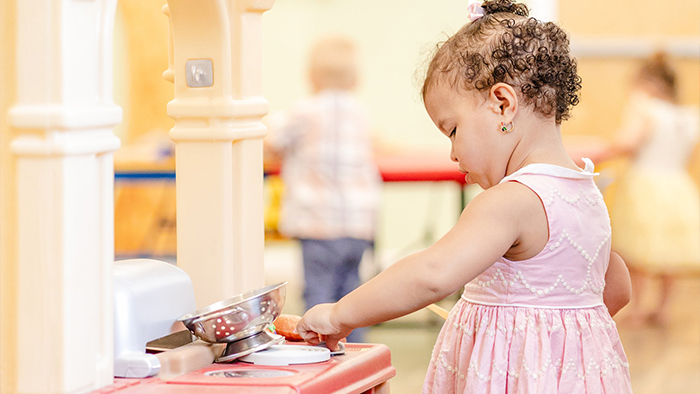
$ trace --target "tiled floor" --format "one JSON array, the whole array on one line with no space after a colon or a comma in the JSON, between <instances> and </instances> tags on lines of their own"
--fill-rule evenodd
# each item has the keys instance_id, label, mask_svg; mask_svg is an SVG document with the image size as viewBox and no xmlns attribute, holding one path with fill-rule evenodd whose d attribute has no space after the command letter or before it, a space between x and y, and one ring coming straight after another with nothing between
<instances>
[{"instance_id":1,"label":"tiled floor","mask_svg":"<svg viewBox=\"0 0 700 394\"><path fill-rule=\"evenodd\" d=\"M617 319L618 329L629 360L633 387L635 394L675 394L700 393L700 301L700 279L683 279L676 282L672 296L671 321L667 328L648 326L637 328L625 322L626 310L622 311ZM651 292L646 301L650 301L655 293Z\"/></svg>"},{"instance_id":2,"label":"tiled floor","mask_svg":"<svg viewBox=\"0 0 700 394\"><path fill-rule=\"evenodd\" d=\"M700 280L684 279L676 283L672 309L672 323L665 329L651 327L635 328L626 324L624 309L617 317L619 332L628 356L635 394L677 394L700 393L700 302ZM392 353L392 362L397 370L397 376L390 381L391 392L395 394L419 394L430 356L442 322L439 318L426 311L420 311L406 317L371 328L368 334L368 341L388 345ZM269 243L265 251L267 282L289 281L285 313L301 314L303 310L301 299L302 279L299 248L292 242ZM446 300L444 306L449 306L455 300ZM364 267L366 272L372 271L369 267Z\"/></svg>"}]
</instances>

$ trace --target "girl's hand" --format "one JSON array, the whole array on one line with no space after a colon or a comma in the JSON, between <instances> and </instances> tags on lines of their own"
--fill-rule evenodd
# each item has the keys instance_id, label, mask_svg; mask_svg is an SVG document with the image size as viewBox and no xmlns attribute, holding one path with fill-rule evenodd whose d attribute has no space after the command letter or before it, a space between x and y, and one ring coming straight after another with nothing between
<instances>
[{"instance_id":1,"label":"girl's hand","mask_svg":"<svg viewBox=\"0 0 700 394\"><path fill-rule=\"evenodd\" d=\"M347 336L353 329L341 327L334 315L334 310L335 304L319 304L310 309L302 318L297 327L297 331L305 341L313 345L320 343L321 341L325 341L328 348L333 351L337 350L339 341Z\"/></svg>"}]
</instances>

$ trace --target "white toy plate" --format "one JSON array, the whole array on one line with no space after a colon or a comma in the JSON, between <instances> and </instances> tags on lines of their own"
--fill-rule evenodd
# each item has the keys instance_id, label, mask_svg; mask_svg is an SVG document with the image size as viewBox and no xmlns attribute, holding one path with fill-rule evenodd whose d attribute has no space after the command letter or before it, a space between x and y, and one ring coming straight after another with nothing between
<instances>
[{"instance_id":1,"label":"white toy plate","mask_svg":"<svg viewBox=\"0 0 700 394\"><path fill-rule=\"evenodd\" d=\"M326 348L298 345L274 345L267 349L253 353L238 359L240 361L251 363L256 365L279 366L284 366L294 364L306 364L322 362L329 360L331 356L330 350Z\"/></svg>"}]
</instances>

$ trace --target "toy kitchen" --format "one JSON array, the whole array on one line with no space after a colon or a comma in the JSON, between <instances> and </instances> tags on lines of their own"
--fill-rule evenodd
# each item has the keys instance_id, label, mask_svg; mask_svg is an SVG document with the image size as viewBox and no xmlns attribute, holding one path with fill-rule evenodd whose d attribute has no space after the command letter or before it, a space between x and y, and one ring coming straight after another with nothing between
<instances>
[{"instance_id":1,"label":"toy kitchen","mask_svg":"<svg viewBox=\"0 0 700 394\"><path fill-rule=\"evenodd\" d=\"M333 353L322 343L316 346L305 345L294 329L298 317L279 315L284 306L286 282L272 285L246 292L189 313L181 314L194 308L194 292L188 275L182 270L166 262L136 259L115 262L115 325L114 370L116 383L92 393L264 393L388 393L388 379L395 375L386 345L342 343ZM188 329L170 333L179 321Z\"/></svg>"},{"instance_id":2,"label":"toy kitchen","mask_svg":"<svg viewBox=\"0 0 700 394\"><path fill-rule=\"evenodd\" d=\"M261 15L272 7L274 0L168 0L162 11L170 22L169 66L162 76L174 84L174 96L166 111L176 122L169 135L176 145L177 233L177 265L146 258L113 262L113 153L120 144L111 129L121 121L121 111L112 101L112 34L116 0L9 0L13 14L2 19L16 35L6 53L13 54L17 61L2 63L2 71L17 75L14 94L3 108L9 119L1 148L12 156L12 164L3 168L3 179L15 186L4 189L2 239L2 393L10 393L292 393L388 393L388 380L396 374L386 345L347 343L336 351L289 340L271 325L284 309L286 283L265 285L263 263L264 249L262 139L267 131L261 120L269 106L262 96L261 53Z\"/></svg>"}]
</instances>

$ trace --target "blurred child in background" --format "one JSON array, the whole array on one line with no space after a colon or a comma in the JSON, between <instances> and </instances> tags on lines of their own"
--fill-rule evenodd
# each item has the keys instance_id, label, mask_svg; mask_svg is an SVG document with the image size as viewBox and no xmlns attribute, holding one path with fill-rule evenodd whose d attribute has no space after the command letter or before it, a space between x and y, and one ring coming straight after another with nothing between
<instances>
[{"instance_id":1,"label":"blurred child in background","mask_svg":"<svg viewBox=\"0 0 700 394\"><path fill-rule=\"evenodd\" d=\"M372 246L380 194L381 180L374 160L367 111L352 92L357 82L357 57L355 45L347 38L333 37L317 42L310 53L309 73L313 96L301 101L279 127L272 126L266 145L270 152L279 155L282 162L281 175L285 185L279 226L281 234L299 239L302 247L305 283L304 298L307 309L321 303L336 302L359 285L359 265L365 250ZM364 331L359 331L347 338L351 342L362 342Z\"/></svg>"},{"instance_id":2,"label":"blurred child in background","mask_svg":"<svg viewBox=\"0 0 700 394\"><path fill-rule=\"evenodd\" d=\"M700 273L700 200L697 185L688 172L688 164L699 137L698 110L681 106L677 101L677 85L676 74L666 54L658 51L643 62L634 80L634 86L621 127L604 157L627 156L631 164L606 198L610 208L613 233L613 249L620 253L629 266L633 282L633 293L630 319L636 326L648 322L666 325L668 321L669 294L674 276ZM661 289L656 307L650 312L643 311L640 299L647 277L658 275L661 279Z\"/></svg>"}]
</instances>

